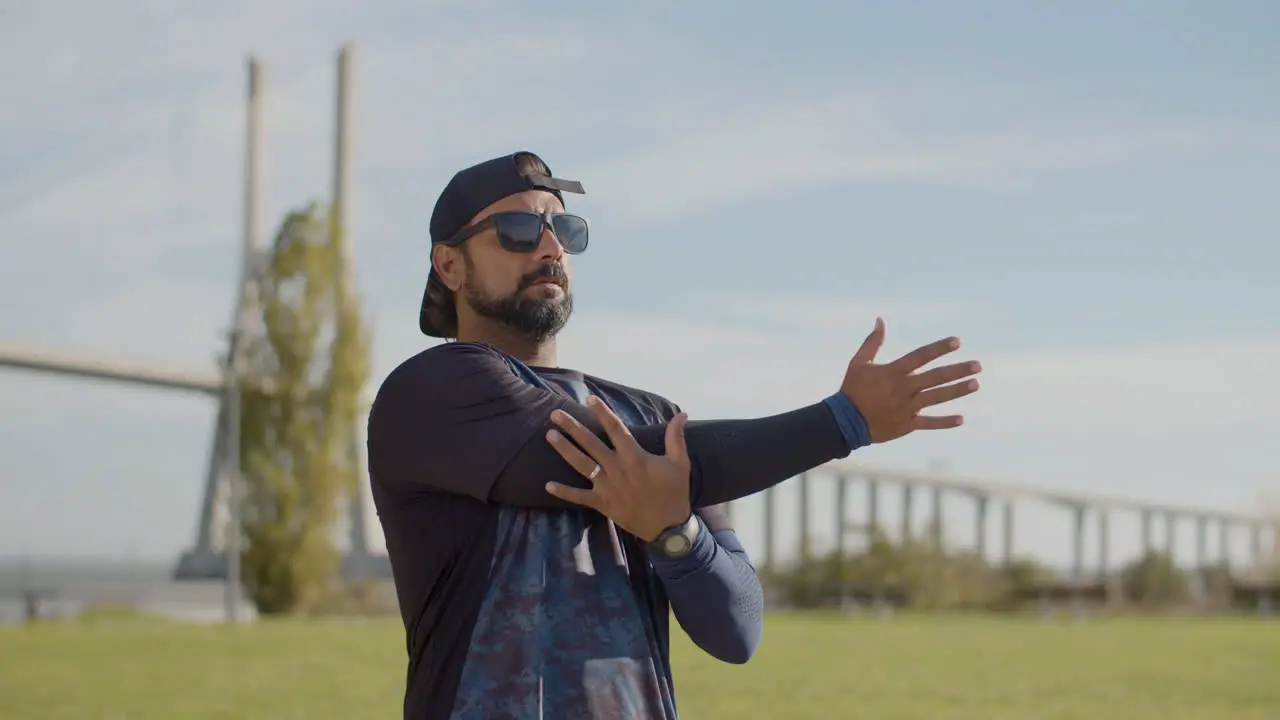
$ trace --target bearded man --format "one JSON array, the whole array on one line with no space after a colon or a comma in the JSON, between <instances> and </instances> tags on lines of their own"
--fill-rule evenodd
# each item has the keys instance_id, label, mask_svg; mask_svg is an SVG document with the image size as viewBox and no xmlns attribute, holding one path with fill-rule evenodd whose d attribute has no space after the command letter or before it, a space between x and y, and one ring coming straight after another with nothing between
<instances>
[{"instance_id":1,"label":"bearded man","mask_svg":"<svg viewBox=\"0 0 1280 720\"><path fill-rule=\"evenodd\" d=\"M581 183L554 178L545 161L521 151L458 171L440 195L431 218L432 261L418 322L424 335L449 340L402 362L380 386L368 420L368 460L374 500L385 535L407 639L408 666L405 719L612 718L674 720L677 716L669 637L670 613L699 648L724 662L745 663L753 655L762 635L764 594L722 504L752 494L867 445L896 439L915 430L957 428L961 417L923 415L922 410L976 392L978 363L965 362L924 370L926 365L959 347L957 338L945 338L883 365L873 362L885 335L881 320L853 357L837 393L794 411L760 419L689 422L676 405L661 396L560 366L555 341L573 309L571 257L588 249L588 221L565 210L564 193L584 193Z\"/></svg>"}]
</instances>

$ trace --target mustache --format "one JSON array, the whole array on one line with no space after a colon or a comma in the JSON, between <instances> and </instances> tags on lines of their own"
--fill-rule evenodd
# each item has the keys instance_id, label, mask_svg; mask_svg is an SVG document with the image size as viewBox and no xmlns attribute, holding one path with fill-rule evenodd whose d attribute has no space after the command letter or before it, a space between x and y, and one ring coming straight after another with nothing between
<instances>
[{"instance_id":1,"label":"mustache","mask_svg":"<svg viewBox=\"0 0 1280 720\"><path fill-rule=\"evenodd\" d=\"M545 263L523 277L519 284L518 291L522 291L530 287L535 283L541 280L550 279L554 280L562 287L567 288L568 283L568 279L567 275L560 264L556 263Z\"/></svg>"}]
</instances>

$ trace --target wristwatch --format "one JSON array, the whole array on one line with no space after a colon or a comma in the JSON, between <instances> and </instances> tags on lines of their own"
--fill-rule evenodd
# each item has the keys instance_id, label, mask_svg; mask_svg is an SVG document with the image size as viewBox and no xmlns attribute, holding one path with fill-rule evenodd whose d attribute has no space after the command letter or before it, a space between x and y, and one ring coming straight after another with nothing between
<instances>
[{"instance_id":1,"label":"wristwatch","mask_svg":"<svg viewBox=\"0 0 1280 720\"><path fill-rule=\"evenodd\" d=\"M690 517L684 522L666 529L654 540L649 543L650 548L655 552L668 558L678 558L688 554L692 550L694 542L701 527L697 514L691 513Z\"/></svg>"}]
</instances>

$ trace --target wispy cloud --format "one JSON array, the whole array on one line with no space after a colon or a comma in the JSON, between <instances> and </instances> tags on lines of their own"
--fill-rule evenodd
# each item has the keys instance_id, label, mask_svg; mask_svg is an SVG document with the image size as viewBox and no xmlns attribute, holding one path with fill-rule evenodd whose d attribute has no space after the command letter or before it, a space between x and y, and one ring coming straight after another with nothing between
<instances>
[{"instance_id":1,"label":"wispy cloud","mask_svg":"<svg viewBox=\"0 0 1280 720\"><path fill-rule=\"evenodd\" d=\"M985 338L964 331L986 320L981 313L999 312L970 306L963 321L945 318L915 323L909 331L893 333L893 345L885 348L885 359L955 331L971 341L956 355L984 360L984 391L966 404L986 422L1003 423L1010 429L1036 427L1065 432L1087 428L1101 434L1145 433L1157 428L1263 421L1275 405L1280 385L1267 370L1280 362L1280 344L1275 339L1225 344L1189 342L1185 344L1011 353L984 350ZM676 385L672 392L704 412L755 412L833 392L864 333L832 332L825 323L778 328L735 328L708 318L581 314L564 336L563 361L609 376L628 375L651 384ZM809 301L826 307L863 306L861 301L834 298ZM864 321L867 328L878 310L869 302L852 317Z\"/></svg>"},{"instance_id":2,"label":"wispy cloud","mask_svg":"<svg viewBox=\"0 0 1280 720\"><path fill-rule=\"evenodd\" d=\"M1047 116L1017 126L979 132L910 130L914 119L905 109L930 115L947 111L943 105L921 108L919 99L898 109L891 97L840 91L828 96L772 99L760 104L748 102L693 120L685 131L608 157L589 173L603 189L605 207L629 219L673 217L720 204L791 194L835 184L880 182L913 183L983 191L1011 191L1056 173L1119 165L1147 158L1194 157L1222 150L1268 153L1280 152L1280 125L1197 120L1127 119L1121 126L1100 117L1068 125ZM647 187L663 187L661 198L651 203L634 203Z\"/></svg>"},{"instance_id":3,"label":"wispy cloud","mask_svg":"<svg viewBox=\"0 0 1280 720\"><path fill-rule=\"evenodd\" d=\"M970 304L957 300L930 300L926 298L851 298L829 295L812 294L803 296L774 295L765 297L741 298L708 309L709 313L737 320L761 324L772 329L784 329L794 331L839 333L840 337L855 338L871 330L876 317L884 318L887 324L914 329L924 325L935 327L948 320L955 320L971 308Z\"/></svg>"}]
</instances>

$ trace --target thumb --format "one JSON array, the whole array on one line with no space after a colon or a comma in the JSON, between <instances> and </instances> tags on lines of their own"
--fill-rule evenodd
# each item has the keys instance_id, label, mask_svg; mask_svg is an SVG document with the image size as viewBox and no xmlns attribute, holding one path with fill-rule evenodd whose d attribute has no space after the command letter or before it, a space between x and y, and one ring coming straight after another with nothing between
<instances>
[{"instance_id":1,"label":"thumb","mask_svg":"<svg viewBox=\"0 0 1280 720\"><path fill-rule=\"evenodd\" d=\"M874 362L875 358L883 344L885 336L885 324L882 318L877 317L873 329L856 352L852 359L850 364L864 364Z\"/></svg>"},{"instance_id":2,"label":"thumb","mask_svg":"<svg viewBox=\"0 0 1280 720\"><path fill-rule=\"evenodd\" d=\"M688 457L687 445L684 431L687 420L687 414L681 411L669 423L666 430L665 447L665 453L667 458L682 462L687 461Z\"/></svg>"}]
</instances>

